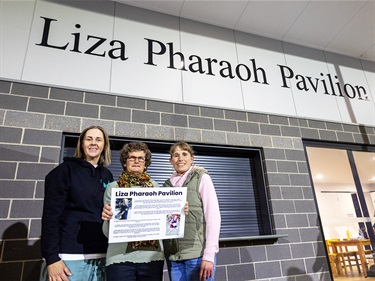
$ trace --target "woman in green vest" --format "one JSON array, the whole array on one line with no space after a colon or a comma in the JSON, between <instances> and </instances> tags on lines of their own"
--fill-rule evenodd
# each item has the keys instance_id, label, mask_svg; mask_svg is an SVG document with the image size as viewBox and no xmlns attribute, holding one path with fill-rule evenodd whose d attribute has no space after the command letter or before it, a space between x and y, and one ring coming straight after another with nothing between
<instances>
[{"instance_id":1,"label":"woman in green vest","mask_svg":"<svg viewBox=\"0 0 375 281\"><path fill-rule=\"evenodd\" d=\"M219 206L214 186L210 176L204 168L193 165L194 157L194 152L191 146L184 142L176 142L170 149L170 162L175 170L169 179L165 181L164 186L187 187L187 199L189 206L189 214L186 216L184 238L167 240L163 240L164 250L164 254L167 261L169 276L171 281L213 281L216 264L216 255L220 249L218 245L221 221Z\"/></svg>"}]
</instances>

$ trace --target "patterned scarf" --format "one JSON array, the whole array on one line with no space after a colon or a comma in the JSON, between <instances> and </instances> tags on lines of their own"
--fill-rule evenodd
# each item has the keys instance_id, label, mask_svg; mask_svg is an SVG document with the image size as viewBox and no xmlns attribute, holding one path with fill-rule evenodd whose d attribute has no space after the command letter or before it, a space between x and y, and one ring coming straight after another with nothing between
<instances>
[{"instance_id":1,"label":"patterned scarf","mask_svg":"<svg viewBox=\"0 0 375 281\"><path fill-rule=\"evenodd\" d=\"M125 170L120 176L118 182L117 181L118 185L117 187L122 188L139 187L152 188L153 186L152 182L150 181L150 177L148 173L147 172L143 172L142 174L137 175L133 175L129 173ZM152 240L148 241L128 242L128 247L130 247L133 249L138 249L144 247L151 247L156 249L159 248L159 241L157 240Z\"/></svg>"},{"instance_id":2,"label":"patterned scarf","mask_svg":"<svg viewBox=\"0 0 375 281\"><path fill-rule=\"evenodd\" d=\"M142 174L137 175L133 175L126 171L124 171L120 176L118 182L118 186L128 188L133 186L142 187L153 187L153 185L151 181L150 182L150 177L148 173L147 172L143 172Z\"/></svg>"}]
</instances>

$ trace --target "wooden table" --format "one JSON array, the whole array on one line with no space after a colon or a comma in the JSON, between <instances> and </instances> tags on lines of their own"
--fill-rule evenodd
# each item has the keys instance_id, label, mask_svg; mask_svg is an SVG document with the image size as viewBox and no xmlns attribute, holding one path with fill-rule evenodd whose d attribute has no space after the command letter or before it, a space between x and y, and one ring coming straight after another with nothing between
<instances>
[{"instance_id":1,"label":"wooden table","mask_svg":"<svg viewBox=\"0 0 375 281\"><path fill-rule=\"evenodd\" d=\"M365 251L364 246L369 245L371 245L370 239L351 239L349 240L331 241L332 249L334 253L341 252L337 250L337 249L341 247L356 247L358 251L361 263L362 270L364 277L367 277L367 265Z\"/></svg>"}]
</instances>

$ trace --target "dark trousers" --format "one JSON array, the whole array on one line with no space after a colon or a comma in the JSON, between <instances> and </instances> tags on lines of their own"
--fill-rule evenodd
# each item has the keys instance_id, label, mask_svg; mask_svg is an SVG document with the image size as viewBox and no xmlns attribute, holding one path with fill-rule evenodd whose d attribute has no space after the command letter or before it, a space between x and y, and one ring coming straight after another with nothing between
<instances>
[{"instance_id":1,"label":"dark trousers","mask_svg":"<svg viewBox=\"0 0 375 281\"><path fill-rule=\"evenodd\" d=\"M130 262L118 263L109 265L106 269L106 277L107 281L125 281L123 280L130 281L162 281L163 275L163 269L164 261L153 261L146 263L134 263Z\"/></svg>"}]
</instances>

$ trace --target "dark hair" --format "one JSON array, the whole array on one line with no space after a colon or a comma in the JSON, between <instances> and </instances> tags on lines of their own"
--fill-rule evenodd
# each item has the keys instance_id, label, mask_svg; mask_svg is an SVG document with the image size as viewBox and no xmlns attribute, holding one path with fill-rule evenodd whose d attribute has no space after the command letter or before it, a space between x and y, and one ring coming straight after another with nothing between
<instances>
[{"instance_id":1,"label":"dark hair","mask_svg":"<svg viewBox=\"0 0 375 281\"><path fill-rule=\"evenodd\" d=\"M142 142L131 142L124 145L120 152L120 162L124 169L124 165L126 164L126 160L127 160L129 156L129 152L140 151L144 151L145 153L145 166L146 168L151 165L151 159L152 155L151 152L146 144Z\"/></svg>"},{"instance_id":2,"label":"dark hair","mask_svg":"<svg viewBox=\"0 0 375 281\"><path fill-rule=\"evenodd\" d=\"M87 131L88 131L92 129L96 129L100 130L103 134L104 140L104 145L103 150L99 159L98 164L102 164L107 166L110 165L111 161L111 153L108 135L103 127L95 125L88 127L82 131L79 137L75 151L74 156L72 157L80 158L84 158L85 154L82 147L83 141L86 135Z\"/></svg>"},{"instance_id":3,"label":"dark hair","mask_svg":"<svg viewBox=\"0 0 375 281\"><path fill-rule=\"evenodd\" d=\"M195 153L192 147L192 146L185 142L181 141L180 141L178 142L177 142L171 146L169 151L170 155L170 158L172 158L172 156L176 148L179 147L183 150L188 152L192 155L190 156L194 156L194 152Z\"/></svg>"}]
</instances>

